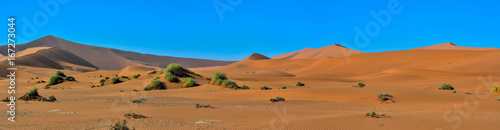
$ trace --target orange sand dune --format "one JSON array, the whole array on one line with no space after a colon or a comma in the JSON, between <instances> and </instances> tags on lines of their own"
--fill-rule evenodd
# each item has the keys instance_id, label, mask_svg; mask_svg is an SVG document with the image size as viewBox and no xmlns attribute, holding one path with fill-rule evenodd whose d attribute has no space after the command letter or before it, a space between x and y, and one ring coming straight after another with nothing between
<instances>
[{"instance_id":1,"label":"orange sand dune","mask_svg":"<svg viewBox=\"0 0 500 130\"><path fill-rule=\"evenodd\" d=\"M455 44L451 42L447 42L449 43L443 43L430 46L417 48L411 49L412 50L496 50L499 48L491 48L473 47L462 47L458 46Z\"/></svg>"},{"instance_id":2,"label":"orange sand dune","mask_svg":"<svg viewBox=\"0 0 500 130\"><path fill-rule=\"evenodd\" d=\"M287 53L275 56L271 59L313 59L330 58L341 57L355 55L359 54L363 54L365 52L362 52L350 49L338 44L334 44L336 45L332 45L316 49L308 48L294 52Z\"/></svg>"}]
</instances>

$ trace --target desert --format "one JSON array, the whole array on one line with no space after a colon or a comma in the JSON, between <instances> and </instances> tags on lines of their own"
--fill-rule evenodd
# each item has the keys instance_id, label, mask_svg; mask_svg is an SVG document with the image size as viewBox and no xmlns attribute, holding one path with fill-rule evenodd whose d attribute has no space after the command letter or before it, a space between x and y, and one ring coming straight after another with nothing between
<instances>
[{"instance_id":1,"label":"desert","mask_svg":"<svg viewBox=\"0 0 500 130\"><path fill-rule=\"evenodd\" d=\"M500 93L496 85L500 85L500 49L492 48L462 47L450 42L407 50L367 53L350 49L338 44L315 49L309 48L276 56L271 58L257 52L240 61L222 61L150 55L76 43L55 36L49 35L22 45L17 53L16 102L16 122L0 121L0 129L110 129L121 125L137 129L444 129L497 129L496 123L500 120ZM6 53L1 51L2 56L0 63L3 68L7 67ZM0 116L7 118L8 107L0 107ZM9 84L9 77L0 77L0 84ZM9 95L7 91L0 91L0 99ZM1 75L7 75L8 71L2 70Z\"/></svg>"}]
</instances>

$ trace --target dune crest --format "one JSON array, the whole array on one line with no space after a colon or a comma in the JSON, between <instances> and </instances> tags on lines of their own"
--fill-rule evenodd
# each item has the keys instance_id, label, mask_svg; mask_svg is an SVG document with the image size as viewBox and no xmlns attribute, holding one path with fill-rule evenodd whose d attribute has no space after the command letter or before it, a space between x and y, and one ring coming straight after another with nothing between
<instances>
[{"instance_id":1,"label":"dune crest","mask_svg":"<svg viewBox=\"0 0 500 130\"><path fill-rule=\"evenodd\" d=\"M412 49L410 50L495 50L499 48L493 48L475 47L462 47L455 44L451 42L446 42L448 43L443 43L429 46L425 47L421 47Z\"/></svg>"},{"instance_id":2,"label":"dune crest","mask_svg":"<svg viewBox=\"0 0 500 130\"><path fill-rule=\"evenodd\" d=\"M330 58L341 57L354 55L358 54L362 54L365 52L362 52L346 48L346 47L339 44L335 44L333 45L327 46L320 48L315 49L311 48L306 48L302 50L297 51L278 55L272 58L273 59L313 59Z\"/></svg>"}]
</instances>

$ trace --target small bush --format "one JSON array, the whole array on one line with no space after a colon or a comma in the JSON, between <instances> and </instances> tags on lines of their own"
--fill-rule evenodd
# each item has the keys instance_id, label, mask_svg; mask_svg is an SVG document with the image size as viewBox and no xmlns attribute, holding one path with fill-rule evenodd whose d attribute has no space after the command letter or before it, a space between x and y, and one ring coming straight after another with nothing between
<instances>
[{"instance_id":1,"label":"small bush","mask_svg":"<svg viewBox=\"0 0 500 130\"><path fill-rule=\"evenodd\" d=\"M9 97L5 97L7 98L1 100L1 101L6 102L10 102L10 101Z\"/></svg>"},{"instance_id":2,"label":"small bush","mask_svg":"<svg viewBox=\"0 0 500 130\"><path fill-rule=\"evenodd\" d=\"M55 85L61 83L62 83L62 78L61 78L57 75L53 75L55 76L51 76L49 79L49 81L48 85Z\"/></svg>"},{"instance_id":3,"label":"small bush","mask_svg":"<svg viewBox=\"0 0 500 130\"><path fill-rule=\"evenodd\" d=\"M105 80L106 79L101 79L100 78L99 83L103 83Z\"/></svg>"},{"instance_id":4,"label":"small bush","mask_svg":"<svg viewBox=\"0 0 500 130\"><path fill-rule=\"evenodd\" d=\"M66 77L66 75L61 71L56 71L56 74L54 75L63 76L61 77Z\"/></svg>"},{"instance_id":5,"label":"small bush","mask_svg":"<svg viewBox=\"0 0 500 130\"><path fill-rule=\"evenodd\" d=\"M275 102L284 101L286 100L282 97L278 97L274 98L270 98L270 101L274 103Z\"/></svg>"},{"instance_id":6,"label":"small bush","mask_svg":"<svg viewBox=\"0 0 500 130\"><path fill-rule=\"evenodd\" d=\"M54 98L56 97L52 95L50 96L49 97L48 101L54 102L58 99Z\"/></svg>"},{"instance_id":7,"label":"small bush","mask_svg":"<svg viewBox=\"0 0 500 130\"><path fill-rule=\"evenodd\" d=\"M122 82L121 81L119 77L113 77L111 80L111 84L114 84Z\"/></svg>"},{"instance_id":8,"label":"small bush","mask_svg":"<svg viewBox=\"0 0 500 130\"><path fill-rule=\"evenodd\" d=\"M500 98L495 98L499 101L500 101Z\"/></svg>"},{"instance_id":9,"label":"small bush","mask_svg":"<svg viewBox=\"0 0 500 130\"><path fill-rule=\"evenodd\" d=\"M196 85L194 79L189 77L185 78L184 79L183 87L194 87Z\"/></svg>"},{"instance_id":10,"label":"small bush","mask_svg":"<svg viewBox=\"0 0 500 130\"><path fill-rule=\"evenodd\" d=\"M110 78L108 77L103 78L106 80Z\"/></svg>"},{"instance_id":11,"label":"small bush","mask_svg":"<svg viewBox=\"0 0 500 130\"><path fill-rule=\"evenodd\" d=\"M357 85L358 87L362 87L366 86L364 83L360 82L358 82Z\"/></svg>"},{"instance_id":12,"label":"small bush","mask_svg":"<svg viewBox=\"0 0 500 130\"><path fill-rule=\"evenodd\" d=\"M126 124L127 124L127 121L125 120L123 120L123 123L118 122L113 126L111 126L111 130L130 130Z\"/></svg>"},{"instance_id":13,"label":"small bush","mask_svg":"<svg viewBox=\"0 0 500 130\"><path fill-rule=\"evenodd\" d=\"M210 83L214 85L220 85L221 82L222 84L222 80L226 80L227 79L226 74L219 71L217 71L213 73L211 78L211 82ZM217 83L218 81L219 83ZM219 81L220 79L220 82Z\"/></svg>"},{"instance_id":14,"label":"small bush","mask_svg":"<svg viewBox=\"0 0 500 130\"><path fill-rule=\"evenodd\" d=\"M452 93L456 93L456 91L452 91Z\"/></svg>"},{"instance_id":15,"label":"small bush","mask_svg":"<svg viewBox=\"0 0 500 130\"><path fill-rule=\"evenodd\" d=\"M131 100L133 104L134 103L139 103L146 100L147 99L140 97L142 98L135 98ZM135 89L134 88L134 90L135 90Z\"/></svg>"},{"instance_id":16,"label":"small bush","mask_svg":"<svg viewBox=\"0 0 500 130\"><path fill-rule=\"evenodd\" d=\"M244 89L249 89L249 86L245 85L243 85L239 88Z\"/></svg>"},{"instance_id":17,"label":"small bush","mask_svg":"<svg viewBox=\"0 0 500 130\"><path fill-rule=\"evenodd\" d=\"M28 92L27 91L26 96L31 97L37 97L41 95L38 94L38 90L36 87L34 88Z\"/></svg>"},{"instance_id":18,"label":"small bush","mask_svg":"<svg viewBox=\"0 0 500 130\"><path fill-rule=\"evenodd\" d=\"M170 82L178 82L179 81L177 77L173 74L171 72L168 72L164 73L165 80L166 79Z\"/></svg>"},{"instance_id":19,"label":"small bush","mask_svg":"<svg viewBox=\"0 0 500 130\"><path fill-rule=\"evenodd\" d=\"M272 88L266 86L263 86L262 88L261 86L261 90L272 90Z\"/></svg>"},{"instance_id":20,"label":"small bush","mask_svg":"<svg viewBox=\"0 0 500 130\"><path fill-rule=\"evenodd\" d=\"M500 92L500 90L497 85L494 85L491 91L494 92Z\"/></svg>"},{"instance_id":21,"label":"small bush","mask_svg":"<svg viewBox=\"0 0 500 130\"><path fill-rule=\"evenodd\" d=\"M145 87L144 90L156 90L165 89L165 86L164 85L160 80L156 79L154 80L152 80L150 84Z\"/></svg>"},{"instance_id":22,"label":"small bush","mask_svg":"<svg viewBox=\"0 0 500 130\"><path fill-rule=\"evenodd\" d=\"M280 88L282 89L286 89L288 88L284 86L282 87Z\"/></svg>"},{"instance_id":23,"label":"small bush","mask_svg":"<svg viewBox=\"0 0 500 130\"><path fill-rule=\"evenodd\" d=\"M438 89L443 90L454 90L454 89L450 84L446 84L444 83L439 87L438 88Z\"/></svg>"},{"instance_id":24,"label":"small bush","mask_svg":"<svg viewBox=\"0 0 500 130\"><path fill-rule=\"evenodd\" d=\"M238 88L238 87L236 83L236 82L229 80L225 79L227 80L223 80L221 84L221 86L229 88Z\"/></svg>"},{"instance_id":25,"label":"small bush","mask_svg":"<svg viewBox=\"0 0 500 130\"><path fill-rule=\"evenodd\" d=\"M466 90L465 94L469 94L470 96L471 93L467 91Z\"/></svg>"},{"instance_id":26,"label":"small bush","mask_svg":"<svg viewBox=\"0 0 500 130\"><path fill-rule=\"evenodd\" d=\"M195 108L215 108L209 105L210 104L207 105L199 104L194 105L197 107Z\"/></svg>"},{"instance_id":27,"label":"small bush","mask_svg":"<svg viewBox=\"0 0 500 130\"><path fill-rule=\"evenodd\" d=\"M102 77L102 75L98 76L101 77Z\"/></svg>"},{"instance_id":28,"label":"small bush","mask_svg":"<svg viewBox=\"0 0 500 130\"><path fill-rule=\"evenodd\" d=\"M124 78L129 79L129 77L125 76L121 76L121 78Z\"/></svg>"},{"instance_id":29,"label":"small bush","mask_svg":"<svg viewBox=\"0 0 500 130\"><path fill-rule=\"evenodd\" d=\"M135 79L139 77L140 75L141 74L138 74L131 76Z\"/></svg>"},{"instance_id":30,"label":"small bush","mask_svg":"<svg viewBox=\"0 0 500 130\"><path fill-rule=\"evenodd\" d=\"M305 86L305 84L299 81L298 81L296 85L297 86Z\"/></svg>"},{"instance_id":31,"label":"small bush","mask_svg":"<svg viewBox=\"0 0 500 130\"><path fill-rule=\"evenodd\" d=\"M176 76L182 77L183 75L184 77L183 71L185 71L185 68L183 67L179 64L175 63L170 63L172 64L169 64L165 70L165 73L169 72Z\"/></svg>"},{"instance_id":32,"label":"small bush","mask_svg":"<svg viewBox=\"0 0 500 130\"><path fill-rule=\"evenodd\" d=\"M66 80L71 81L76 81L74 77L72 76L68 76L70 77L65 77Z\"/></svg>"},{"instance_id":33,"label":"small bush","mask_svg":"<svg viewBox=\"0 0 500 130\"><path fill-rule=\"evenodd\" d=\"M366 116L373 117L377 117L377 115L375 111L370 111L372 112L368 112L367 111Z\"/></svg>"},{"instance_id":34,"label":"small bush","mask_svg":"<svg viewBox=\"0 0 500 130\"><path fill-rule=\"evenodd\" d=\"M141 118L145 118L147 117L141 114L131 113L126 113L125 112L124 117L137 119Z\"/></svg>"},{"instance_id":35,"label":"small bush","mask_svg":"<svg viewBox=\"0 0 500 130\"><path fill-rule=\"evenodd\" d=\"M377 94L377 97L382 101L392 100L391 97L392 99L392 95L386 93L384 94L381 93Z\"/></svg>"}]
</instances>

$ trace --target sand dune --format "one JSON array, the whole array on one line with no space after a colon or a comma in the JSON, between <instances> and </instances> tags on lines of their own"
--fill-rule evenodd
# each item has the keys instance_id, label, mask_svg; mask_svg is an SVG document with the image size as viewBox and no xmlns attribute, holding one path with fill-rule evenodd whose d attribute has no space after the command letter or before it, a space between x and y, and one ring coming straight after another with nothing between
<instances>
[{"instance_id":1,"label":"sand dune","mask_svg":"<svg viewBox=\"0 0 500 130\"><path fill-rule=\"evenodd\" d=\"M217 66L226 65L232 63L232 61L220 61L199 59L187 58L174 57L166 56L160 56L147 54L143 54L132 52L100 47L85 45L69 41L50 35L38 39L24 44L15 46L17 50L20 51L35 47L58 47L77 55L94 65L101 69L112 70L119 70L125 68L129 66L141 66L139 65L164 68L171 63L178 63L187 67L200 67ZM0 47L0 54L7 55L6 48L8 47L5 45Z\"/></svg>"},{"instance_id":2,"label":"sand dune","mask_svg":"<svg viewBox=\"0 0 500 130\"><path fill-rule=\"evenodd\" d=\"M499 48L492 48L474 47L464 47L458 46L455 44L451 42L447 42L449 43L443 43L430 46L425 47L421 47L412 49L410 50L496 50Z\"/></svg>"},{"instance_id":3,"label":"sand dune","mask_svg":"<svg viewBox=\"0 0 500 130\"><path fill-rule=\"evenodd\" d=\"M308 48L294 52L287 53L275 56L271 59L313 59L330 58L341 57L355 55L359 54L363 54L364 52L357 51L355 50L349 49L339 44L335 44L335 45L326 46L321 48L316 49Z\"/></svg>"}]
</instances>

